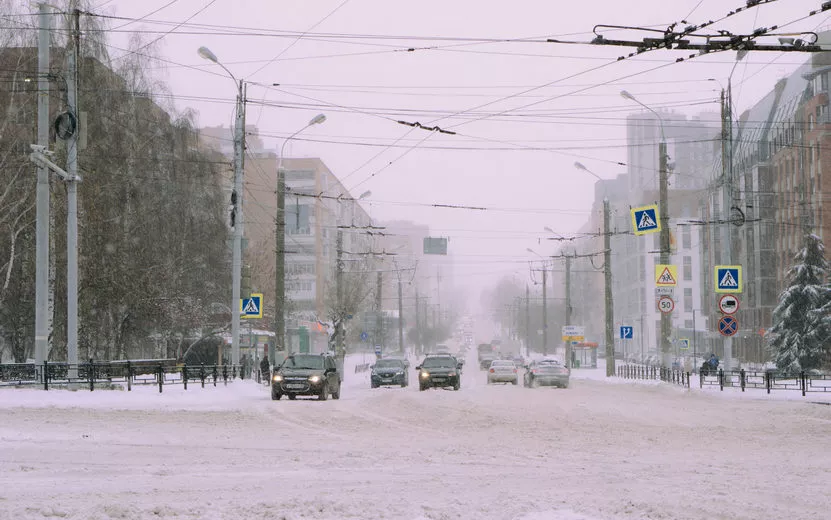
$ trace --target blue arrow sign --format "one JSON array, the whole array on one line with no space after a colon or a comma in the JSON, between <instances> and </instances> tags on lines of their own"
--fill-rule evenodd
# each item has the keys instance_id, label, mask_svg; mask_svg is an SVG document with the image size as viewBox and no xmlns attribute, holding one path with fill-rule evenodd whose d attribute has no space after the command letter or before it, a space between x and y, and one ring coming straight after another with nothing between
<instances>
[{"instance_id":1,"label":"blue arrow sign","mask_svg":"<svg viewBox=\"0 0 831 520\"><path fill-rule=\"evenodd\" d=\"M365 342L366 341L368 340L368 333L364 331L365 332L361 332L360 337L361 341Z\"/></svg>"},{"instance_id":2,"label":"blue arrow sign","mask_svg":"<svg viewBox=\"0 0 831 520\"><path fill-rule=\"evenodd\" d=\"M634 333L634 328L630 326L621 326L620 329L620 338L623 339L633 339Z\"/></svg>"}]
</instances>

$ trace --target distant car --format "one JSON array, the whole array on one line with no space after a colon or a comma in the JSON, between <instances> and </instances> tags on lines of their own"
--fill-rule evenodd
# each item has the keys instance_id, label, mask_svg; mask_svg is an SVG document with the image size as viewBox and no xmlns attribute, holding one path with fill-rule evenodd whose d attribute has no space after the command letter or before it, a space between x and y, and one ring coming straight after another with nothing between
<instances>
[{"instance_id":1,"label":"distant car","mask_svg":"<svg viewBox=\"0 0 831 520\"><path fill-rule=\"evenodd\" d=\"M518 385L518 371L517 367L512 360L496 360L492 361L487 374L487 384L500 383L511 383L514 385Z\"/></svg>"},{"instance_id":2,"label":"distant car","mask_svg":"<svg viewBox=\"0 0 831 520\"><path fill-rule=\"evenodd\" d=\"M522 367L526 365L525 360L523 357L519 356L515 356L512 360L516 365L518 367Z\"/></svg>"},{"instance_id":3,"label":"distant car","mask_svg":"<svg viewBox=\"0 0 831 520\"><path fill-rule=\"evenodd\" d=\"M371 388L377 388L381 386L390 386L395 385L403 387L408 386L409 378L407 371L407 367L401 359L390 358L378 360L372 367L371 378Z\"/></svg>"},{"instance_id":4,"label":"distant car","mask_svg":"<svg viewBox=\"0 0 831 520\"><path fill-rule=\"evenodd\" d=\"M568 388L570 375L570 370L564 366L557 360L539 360L531 363L527 368L524 378L524 386L532 388L540 386L555 386L563 388Z\"/></svg>"},{"instance_id":5,"label":"distant car","mask_svg":"<svg viewBox=\"0 0 831 520\"><path fill-rule=\"evenodd\" d=\"M337 370L334 357L330 355L295 354L287 357L275 371L272 377L271 394L273 400L280 400L284 394L292 401L299 395L304 396L316 396L321 400L326 400L330 394L333 399L339 399L341 387L341 377Z\"/></svg>"},{"instance_id":6,"label":"distant car","mask_svg":"<svg viewBox=\"0 0 831 520\"><path fill-rule=\"evenodd\" d=\"M461 365L455 357L448 355L428 355L416 369L419 374L419 387L421 392L430 388L435 388L452 387L455 391L459 390L460 386Z\"/></svg>"}]
</instances>

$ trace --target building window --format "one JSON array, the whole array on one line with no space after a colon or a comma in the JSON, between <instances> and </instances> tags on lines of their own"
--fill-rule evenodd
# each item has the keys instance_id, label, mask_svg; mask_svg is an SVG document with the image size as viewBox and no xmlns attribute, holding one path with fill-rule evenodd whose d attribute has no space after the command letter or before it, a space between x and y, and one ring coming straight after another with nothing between
<instances>
[{"instance_id":1,"label":"building window","mask_svg":"<svg viewBox=\"0 0 831 520\"><path fill-rule=\"evenodd\" d=\"M693 307L692 301L693 299L692 288L684 288L684 298L683 302L684 308L684 312L691 312Z\"/></svg>"},{"instance_id":2,"label":"building window","mask_svg":"<svg viewBox=\"0 0 831 520\"><path fill-rule=\"evenodd\" d=\"M693 320L685 320L684 324L684 328L690 330L691 330L694 328L694 324Z\"/></svg>"},{"instance_id":3,"label":"building window","mask_svg":"<svg viewBox=\"0 0 831 520\"><path fill-rule=\"evenodd\" d=\"M682 248L687 250L691 249L691 230L689 226L684 226L682 229Z\"/></svg>"},{"instance_id":4,"label":"building window","mask_svg":"<svg viewBox=\"0 0 831 520\"><path fill-rule=\"evenodd\" d=\"M692 281L692 256L683 256L683 281Z\"/></svg>"},{"instance_id":5,"label":"building window","mask_svg":"<svg viewBox=\"0 0 831 520\"><path fill-rule=\"evenodd\" d=\"M302 204L298 205L288 205L285 210L286 214L285 222L286 226L286 233L292 235L306 235L310 234L309 205Z\"/></svg>"}]
</instances>

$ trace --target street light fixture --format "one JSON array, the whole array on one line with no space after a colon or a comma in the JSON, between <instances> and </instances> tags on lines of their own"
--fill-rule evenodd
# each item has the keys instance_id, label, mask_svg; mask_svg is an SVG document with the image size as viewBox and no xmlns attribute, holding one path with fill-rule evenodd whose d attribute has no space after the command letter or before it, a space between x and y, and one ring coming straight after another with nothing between
<instances>
[{"instance_id":1,"label":"street light fixture","mask_svg":"<svg viewBox=\"0 0 831 520\"><path fill-rule=\"evenodd\" d=\"M213 52L202 45L197 52L199 56L218 65L226 71L237 87L237 101L234 136L234 185L231 198L232 211L231 216L231 224L233 229L232 292L230 308L237 310L240 305L241 268L242 264L242 244L244 220L242 199L243 195L243 166L245 114L245 95L244 82L236 78L230 70L221 63ZM232 365L238 365L240 360L240 311L232 312L232 344L231 359Z\"/></svg>"},{"instance_id":2,"label":"street light fixture","mask_svg":"<svg viewBox=\"0 0 831 520\"><path fill-rule=\"evenodd\" d=\"M278 161L277 174L277 198L275 244L276 255L275 270L275 340L269 349L269 355L272 365L275 361L277 344L281 344L288 354L288 347L285 343L285 212L285 170L283 166L284 152L287 143L293 138L309 127L326 122L326 115L319 114L313 118L306 125L295 132L284 141L281 147Z\"/></svg>"},{"instance_id":3,"label":"street light fixture","mask_svg":"<svg viewBox=\"0 0 831 520\"><path fill-rule=\"evenodd\" d=\"M667 146L663 120L658 112L641 102L626 90L622 90L620 94L624 98L635 102L654 114L659 120L661 132L661 140L658 147L659 171L659 209L661 226L660 231L660 263L665 265L670 263L670 235L668 201L668 167ZM663 366L667 367L671 366L671 347L670 343L671 327L671 321L668 313L661 312L660 323L660 351Z\"/></svg>"},{"instance_id":4,"label":"street light fixture","mask_svg":"<svg viewBox=\"0 0 831 520\"><path fill-rule=\"evenodd\" d=\"M547 268L545 262L545 258L531 248L527 248L527 251L539 257L542 261L542 271L543 275L542 280L542 301L543 343L543 354L548 355L548 335L547 328L548 330L547 309Z\"/></svg>"}]
</instances>

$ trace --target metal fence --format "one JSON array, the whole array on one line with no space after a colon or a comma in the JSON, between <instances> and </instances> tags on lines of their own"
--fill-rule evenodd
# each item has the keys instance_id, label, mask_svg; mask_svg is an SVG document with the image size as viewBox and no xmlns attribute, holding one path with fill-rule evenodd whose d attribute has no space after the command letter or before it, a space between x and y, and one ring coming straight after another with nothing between
<instances>
[{"instance_id":1,"label":"metal fence","mask_svg":"<svg viewBox=\"0 0 831 520\"><path fill-rule=\"evenodd\" d=\"M755 390L765 390L769 394L775 390L781 390L800 391L804 397L809 393L831 393L831 375L823 374L810 374L803 371L797 374L783 373L771 370L763 371L755 371L739 370L725 371L720 369L698 372L699 388L710 387L718 387L723 391L725 387L739 389L743 392L748 389ZM617 368L617 376L625 379L658 380L690 388L691 373L652 365L626 364Z\"/></svg>"},{"instance_id":2,"label":"metal fence","mask_svg":"<svg viewBox=\"0 0 831 520\"><path fill-rule=\"evenodd\" d=\"M690 373L679 370L650 365L629 364L625 364L617 367L617 376L626 379L651 380L657 380L689 388L690 386Z\"/></svg>"},{"instance_id":3,"label":"metal fence","mask_svg":"<svg viewBox=\"0 0 831 520\"><path fill-rule=\"evenodd\" d=\"M186 391L189 384L199 384L203 389L207 383L216 386L220 382L225 385L237 378L245 378L246 374L239 365L183 365L149 361L135 362L127 361L99 362L91 361L75 365L45 362L41 365L29 364L0 364L0 386L24 386L41 387L46 390L53 386L83 386L94 392L96 386L119 384L126 385L128 391L132 390L132 385L156 385L161 393L165 385L182 385Z\"/></svg>"}]
</instances>

